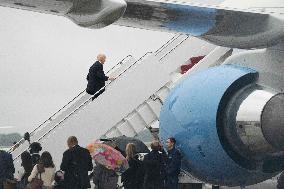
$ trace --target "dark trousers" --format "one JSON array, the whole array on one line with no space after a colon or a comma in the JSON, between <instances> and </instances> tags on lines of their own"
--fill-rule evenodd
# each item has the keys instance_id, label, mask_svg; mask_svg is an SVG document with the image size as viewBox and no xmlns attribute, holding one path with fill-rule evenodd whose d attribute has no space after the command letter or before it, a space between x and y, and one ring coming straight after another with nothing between
<instances>
[{"instance_id":1,"label":"dark trousers","mask_svg":"<svg viewBox=\"0 0 284 189\"><path fill-rule=\"evenodd\" d=\"M5 180L7 179L5 178L0 178L0 189L4 189L4 185L3 185Z\"/></svg>"},{"instance_id":2,"label":"dark trousers","mask_svg":"<svg viewBox=\"0 0 284 189\"><path fill-rule=\"evenodd\" d=\"M105 91L105 89L100 90L98 93L96 90L95 94L96 93L92 98L92 101L95 99Z\"/></svg>"},{"instance_id":3,"label":"dark trousers","mask_svg":"<svg viewBox=\"0 0 284 189\"><path fill-rule=\"evenodd\" d=\"M167 177L166 182L166 187L164 188L169 189L178 189L178 177L177 176L175 177Z\"/></svg>"},{"instance_id":4,"label":"dark trousers","mask_svg":"<svg viewBox=\"0 0 284 189\"><path fill-rule=\"evenodd\" d=\"M163 189L163 188L160 183L147 183L143 185L143 189Z\"/></svg>"}]
</instances>

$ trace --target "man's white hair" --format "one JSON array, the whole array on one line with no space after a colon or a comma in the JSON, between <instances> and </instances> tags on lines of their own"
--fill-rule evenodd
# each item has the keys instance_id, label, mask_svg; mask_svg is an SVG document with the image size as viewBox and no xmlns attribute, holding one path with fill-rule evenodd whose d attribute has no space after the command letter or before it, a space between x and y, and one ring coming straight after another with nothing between
<instances>
[{"instance_id":1,"label":"man's white hair","mask_svg":"<svg viewBox=\"0 0 284 189\"><path fill-rule=\"evenodd\" d=\"M97 60L100 61L101 61L101 60L106 58L106 55L104 54L98 54L97 56Z\"/></svg>"}]
</instances>

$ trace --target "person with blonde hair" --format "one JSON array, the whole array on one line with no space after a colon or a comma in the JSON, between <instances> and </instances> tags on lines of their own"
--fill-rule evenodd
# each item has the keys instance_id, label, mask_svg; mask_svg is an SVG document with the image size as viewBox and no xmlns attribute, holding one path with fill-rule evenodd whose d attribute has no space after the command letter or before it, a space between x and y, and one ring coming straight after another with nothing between
<instances>
[{"instance_id":1,"label":"person with blonde hair","mask_svg":"<svg viewBox=\"0 0 284 189\"><path fill-rule=\"evenodd\" d=\"M116 78L113 78L106 76L103 70L103 65L105 64L106 60L106 55L104 54L98 54L97 56L97 60L90 68L87 77L88 84L87 85L86 92L91 95L94 95L92 99L93 100L96 98L105 91L105 89L101 89L105 86L105 81L110 80L112 81Z\"/></svg>"},{"instance_id":2,"label":"person with blonde hair","mask_svg":"<svg viewBox=\"0 0 284 189\"><path fill-rule=\"evenodd\" d=\"M121 177L121 181L123 182L124 189L131 189L135 188L138 189L142 187L143 181L143 175L144 177L142 163L138 158L138 154L136 154L136 146L132 143L128 143L126 147L126 159L128 160L129 168L123 173Z\"/></svg>"},{"instance_id":3,"label":"person with blonde hair","mask_svg":"<svg viewBox=\"0 0 284 189\"><path fill-rule=\"evenodd\" d=\"M127 160L130 160L132 157L133 159L136 154L136 146L132 143L128 143L126 147L126 156Z\"/></svg>"}]
</instances>

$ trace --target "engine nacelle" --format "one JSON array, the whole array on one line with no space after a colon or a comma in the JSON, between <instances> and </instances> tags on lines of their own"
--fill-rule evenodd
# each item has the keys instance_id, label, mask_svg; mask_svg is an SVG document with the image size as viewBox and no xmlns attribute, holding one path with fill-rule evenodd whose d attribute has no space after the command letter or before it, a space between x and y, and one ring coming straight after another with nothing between
<instances>
[{"instance_id":1,"label":"engine nacelle","mask_svg":"<svg viewBox=\"0 0 284 189\"><path fill-rule=\"evenodd\" d=\"M237 186L245 186L261 182L274 176L284 168L278 165L283 165L283 122L283 118L279 118L284 112L284 95L271 91L265 92L263 87L259 86L256 82L259 75L257 71L244 66L232 65L221 65L223 66L214 67L194 75L190 76L179 84L170 94L163 105L160 116L160 133L162 141L165 141L168 137L172 136L177 139L177 144L183 155L183 159L182 168L202 181L218 185ZM260 108L255 108L255 116L247 115L247 119L238 119L247 114L244 111L245 104L249 102L251 95L265 93L264 98L258 98L261 103ZM277 137L273 138L269 137L278 133ZM278 166L274 166L277 161Z\"/></svg>"},{"instance_id":2,"label":"engine nacelle","mask_svg":"<svg viewBox=\"0 0 284 189\"><path fill-rule=\"evenodd\" d=\"M67 17L77 24L83 27L96 28L101 28L109 25L116 21L123 15L125 11L127 6L125 1L123 0L78 0L73 2L73 6L72 7L65 15Z\"/></svg>"}]
</instances>

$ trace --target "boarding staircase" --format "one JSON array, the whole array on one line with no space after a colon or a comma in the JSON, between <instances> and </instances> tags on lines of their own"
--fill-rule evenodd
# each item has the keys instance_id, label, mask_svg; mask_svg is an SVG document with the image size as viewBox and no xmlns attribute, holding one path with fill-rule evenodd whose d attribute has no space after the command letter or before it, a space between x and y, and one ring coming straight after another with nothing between
<instances>
[{"instance_id":1,"label":"boarding staircase","mask_svg":"<svg viewBox=\"0 0 284 189\"><path fill-rule=\"evenodd\" d=\"M153 137L151 132L158 129L159 123L159 113L162 105L169 92L175 85L189 74L196 72L221 63L230 53L230 49L221 47L217 47L201 40L185 35L176 35L158 50L154 52L148 52L138 60L134 60L133 56L128 56L117 64L107 75L118 78L105 86L106 91L93 101L91 101L91 96L82 91L80 94L33 131L31 133L31 142L37 141L41 143L44 151L49 151L52 155L58 170L61 161L63 152L67 149L66 141L69 136L73 135L77 136L81 147L97 139L124 135L137 137L145 141L150 141ZM206 55L204 59L184 75L180 75L180 66L186 62L190 57ZM10 150L13 156L16 169L20 167L20 155L23 151L28 149L28 143L22 140L17 145L18 147Z\"/></svg>"}]
</instances>

